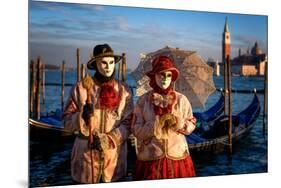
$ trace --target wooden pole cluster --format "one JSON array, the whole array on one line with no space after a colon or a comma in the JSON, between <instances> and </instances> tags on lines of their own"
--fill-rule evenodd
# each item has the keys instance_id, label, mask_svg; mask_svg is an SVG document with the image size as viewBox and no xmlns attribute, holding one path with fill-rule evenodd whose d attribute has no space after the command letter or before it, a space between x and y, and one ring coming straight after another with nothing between
<instances>
[{"instance_id":1,"label":"wooden pole cluster","mask_svg":"<svg viewBox=\"0 0 281 188\"><path fill-rule=\"evenodd\" d=\"M45 66L42 62L41 58L39 56L36 61L31 60L31 64L30 66L31 70L30 87L30 104L29 108L30 116L31 117L35 119L40 119L40 109L41 95L43 96L42 98L42 102L45 103ZM126 54L122 52L122 60L123 61L118 64L118 80L126 81ZM80 50L78 47L76 52L77 62L77 81L79 81L85 77L86 73L85 65L83 64L82 63L80 68ZM62 62L61 71L61 108L63 111L64 105L64 96L65 76L65 69L66 69L65 65L65 61Z\"/></svg>"},{"instance_id":2,"label":"wooden pole cluster","mask_svg":"<svg viewBox=\"0 0 281 188\"><path fill-rule=\"evenodd\" d=\"M77 82L80 81L81 76L80 75L80 50L78 47L76 52L77 62Z\"/></svg>"},{"instance_id":3,"label":"wooden pole cluster","mask_svg":"<svg viewBox=\"0 0 281 188\"><path fill-rule=\"evenodd\" d=\"M229 122L229 153L231 156L232 152L232 101L231 80L231 71L230 58L228 54L227 59L227 82L229 98L228 102Z\"/></svg>"},{"instance_id":4,"label":"wooden pole cluster","mask_svg":"<svg viewBox=\"0 0 281 188\"><path fill-rule=\"evenodd\" d=\"M42 97L42 102L44 105L45 101L45 66L42 61L41 57L39 56L36 61L32 60L31 61L31 73L30 94L30 107L29 111L30 113L30 117L36 119L40 119L41 105L41 95Z\"/></svg>"},{"instance_id":5,"label":"wooden pole cluster","mask_svg":"<svg viewBox=\"0 0 281 188\"><path fill-rule=\"evenodd\" d=\"M264 79L264 105L263 120L263 136L265 136L265 131L267 123L267 107L268 91L267 93L268 89L268 63L269 62L265 61Z\"/></svg>"},{"instance_id":6,"label":"wooden pole cluster","mask_svg":"<svg viewBox=\"0 0 281 188\"><path fill-rule=\"evenodd\" d=\"M65 61L62 62L61 71L61 109L63 112L64 106L64 91L65 77Z\"/></svg>"}]
</instances>

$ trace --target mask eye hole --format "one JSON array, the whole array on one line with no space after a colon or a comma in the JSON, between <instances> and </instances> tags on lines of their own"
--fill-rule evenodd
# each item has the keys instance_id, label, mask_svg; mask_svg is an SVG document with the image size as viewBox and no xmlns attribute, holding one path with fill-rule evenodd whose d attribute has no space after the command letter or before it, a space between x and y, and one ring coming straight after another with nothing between
<instances>
[{"instance_id":1,"label":"mask eye hole","mask_svg":"<svg viewBox=\"0 0 281 188\"><path fill-rule=\"evenodd\" d=\"M108 63L105 61L101 61L102 64L106 65Z\"/></svg>"},{"instance_id":2,"label":"mask eye hole","mask_svg":"<svg viewBox=\"0 0 281 188\"><path fill-rule=\"evenodd\" d=\"M114 64L114 61L106 62L108 61L101 61L101 63L105 65L110 64L110 65Z\"/></svg>"},{"instance_id":3,"label":"mask eye hole","mask_svg":"<svg viewBox=\"0 0 281 188\"><path fill-rule=\"evenodd\" d=\"M164 78L171 78L172 77L172 73L167 73L163 72L162 74L161 72L161 77Z\"/></svg>"}]
</instances>

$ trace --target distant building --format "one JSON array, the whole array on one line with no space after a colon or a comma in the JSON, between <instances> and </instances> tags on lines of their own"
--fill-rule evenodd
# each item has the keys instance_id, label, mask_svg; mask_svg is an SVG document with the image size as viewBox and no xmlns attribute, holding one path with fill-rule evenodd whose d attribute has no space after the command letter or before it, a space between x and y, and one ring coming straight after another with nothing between
<instances>
[{"instance_id":1,"label":"distant building","mask_svg":"<svg viewBox=\"0 0 281 188\"><path fill-rule=\"evenodd\" d=\"M220 63L217 61L212 60L214 59L208 59L207 62L208 65L212 67L214 71L213 72L214 75L216 76L220 76Z\"/></svg>"},{"instance_id":2,"label":"distant building","mask_svg":"<svg viewBox=\"0 0 281 188\"><path fill-rule=\"evenodd\" d=\"M228 27L228 22L226 17L226 19L224 29L222 36L222 62L220 67L216 72L216 67L220 65L219 64L211 63L210 61L210 65L214 68L215 75L219 75L219 70L221 70L222 75L224 72L224 66L223 66L228 56L230 58L231 66L231 71L233 75L250 76L260 76L264 75L265 69L265 62L267 61L267 57L265 53L264 54L256 41L255 45L252 48L250 53L250 48L248 48L246 53L244 54L241 53L241 49L238 50L238 56L232 59L231 58L230 56L231 52L231 46L230 33Z\"/></svg>"},{"instance_id":3,"label":"distant building","mask_svg":"<svg viewBox=\"0 0 281 188\"><path fill-rule=\"evenodd\" d=\"M252 46L251 53L249 53L249 49L248 48L247 53L243 54L241 53L241 49L239 49L238 54L238 56L232 59L231 64L231 69L233 74L244 76L260 76L264 75L265 69L265 62L267 61L267 57L265 53L263 53L259 46L257 41L253 47Z\"/></svg>"}]
</instances>

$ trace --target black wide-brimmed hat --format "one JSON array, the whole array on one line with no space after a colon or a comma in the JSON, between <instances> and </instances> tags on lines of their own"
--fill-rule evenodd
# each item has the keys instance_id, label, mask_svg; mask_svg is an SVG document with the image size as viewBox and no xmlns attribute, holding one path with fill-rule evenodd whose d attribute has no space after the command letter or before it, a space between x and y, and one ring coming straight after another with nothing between
<instances>
[{"instance_id":1,"label":"black wide-brimmed hat","mask_svg":"<svg viewBox=\"0 0 281 188\"><path fill-rule=\"evenodd\" d=\"M98 58L107 57L114 57L115 61L115 63L117 63L121 60L122 56L118 55L115 55L114 52L111 47L107 44L99 44L101 45L96 45L93 50L93 57L88 61L87 65L88 69L96 69L96 61Z\"/></svg>"}]
</instances>

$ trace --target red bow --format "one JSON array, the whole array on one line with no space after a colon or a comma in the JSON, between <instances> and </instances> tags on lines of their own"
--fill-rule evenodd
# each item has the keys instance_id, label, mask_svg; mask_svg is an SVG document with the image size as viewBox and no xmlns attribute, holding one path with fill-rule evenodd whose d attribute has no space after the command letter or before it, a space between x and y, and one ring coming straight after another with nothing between
<instances>
[{"instance_id":1,"label":"red bow","mask_svg":"<svg viewBox=\"0 0 281 188\"><path fill-rule=\"evenodd\" d=\"M109 83L106 83L101 86L100 95L100 105L102 109L107 109L112 110L118 106L119 104L120 98L116 90L115 90L113 85Z\"/></svg>"}]
</instances>

